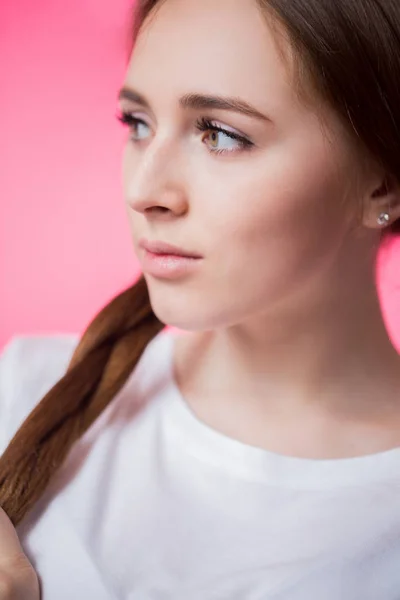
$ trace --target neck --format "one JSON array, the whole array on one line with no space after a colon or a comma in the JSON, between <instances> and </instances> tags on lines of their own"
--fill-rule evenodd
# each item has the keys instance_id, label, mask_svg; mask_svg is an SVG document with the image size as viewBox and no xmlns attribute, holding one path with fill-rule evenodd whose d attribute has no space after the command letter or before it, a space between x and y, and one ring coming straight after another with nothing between
<instances>
[{"instance_id":1,"label":"neck","mask_svg":"<svg viewBox=\"0 0 400 600\"><path fill-rule=\"evenodd\" d=\"M400 399L400 359L389 338L383 319L376 289L374 265L372 261L361 270L359 261L355 261L358 269L342 268L328 274L325 282L314 282L307 290L291 295L290 300L246 322L214 331L191 335L191 349L177 363L177 377L186 391L204 397L226 397L230 403L242 402L250 397L259 407L282 411L291 411L311 406L348 414L350 405L356 415L361 409L380 412L384 411L385 398L391 407L395 396Z\"/></svg>"}]
</instances>

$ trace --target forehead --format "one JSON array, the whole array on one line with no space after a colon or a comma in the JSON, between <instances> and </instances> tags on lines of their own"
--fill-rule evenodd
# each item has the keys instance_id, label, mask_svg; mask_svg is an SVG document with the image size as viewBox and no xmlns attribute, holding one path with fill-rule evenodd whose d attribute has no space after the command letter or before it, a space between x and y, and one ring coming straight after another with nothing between
<instances>
[{"instance_id":1,"label":"forehead","mask_svg":"<svg viewBox=\"0 0 400 600\"><path fill-rule=\"evenodd\" d=\"M254 104L261 110L283 110L294 101L294 94L286 66L277 48L275 39L268 25L267 16L262 13L256 0L165 0L145 23L138 35L127 73L126 82L136 88L146 87L140 90L148 96L159 98L161 88L165 97L193 92L238 96Z\"/></svg>"}]
</instances>

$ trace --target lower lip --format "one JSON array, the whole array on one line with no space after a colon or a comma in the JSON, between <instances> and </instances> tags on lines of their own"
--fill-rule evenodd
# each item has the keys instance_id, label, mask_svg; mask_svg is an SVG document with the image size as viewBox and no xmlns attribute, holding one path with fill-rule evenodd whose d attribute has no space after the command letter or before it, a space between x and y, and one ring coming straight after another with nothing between
<instances>
[{"instance_id":1,"label":"lower lip","mask_svg":"<svg viewBox=\"0 0 400 600\"><path fill-rule=\"evenodd\" d=\"M143 271L153 276L168 279L174 279L186 275L195 271L198 267L202 259L198 258L193 258L181 256L164 254L157 254L144 250L144 254L141 262Z\"/></svg>"}]
</instances>

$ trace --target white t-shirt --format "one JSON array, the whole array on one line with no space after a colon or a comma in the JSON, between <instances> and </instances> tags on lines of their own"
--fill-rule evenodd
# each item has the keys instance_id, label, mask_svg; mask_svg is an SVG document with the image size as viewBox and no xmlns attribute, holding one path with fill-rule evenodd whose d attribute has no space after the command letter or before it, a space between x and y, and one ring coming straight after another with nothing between
<instances>
[{"instance_id":1,"label":"white t-shirt","mask_svg":"<svg viewBox=\"0 0 400 600\"><path fill-rule=\"evenodd\" d=\"M314 460L285 457L228 438L200 421L189 408L174 382L172 367L173 332L164 330L151 342L123 389L75 447L45 496L18 530L23 545L42 580L42 600L400 600L400 448L367 457L335 460ZM77 336L16 337L7 345L0 362L0 452L33 406L63 374L79 337Z\"/></svg>"}]
</instances>

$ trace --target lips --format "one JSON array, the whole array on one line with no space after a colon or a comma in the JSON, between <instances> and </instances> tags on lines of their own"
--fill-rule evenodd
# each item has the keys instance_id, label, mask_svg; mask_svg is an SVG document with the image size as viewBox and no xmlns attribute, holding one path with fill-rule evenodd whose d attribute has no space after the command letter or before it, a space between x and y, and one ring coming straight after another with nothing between
<instances>
[{"instance_id":1,"label":"lips","mask_svg":"<svg viewBox=\"0 0 400 600\"><path fill-rule=\"evenodd\" d=\"M202 257L198 253L159 241L150 241L143 238L139 241L139 248L143 251L137 254L144 273L153 277L158 280L177 280L186 281L188 277L195 276L199 271L203 262Z\"/></svg>"},{"instance_id":2,"label":"lips","mask_svg":"<svg viewBox=\"0 0 400 600\"><path fill-rule=\"evenodd\" d=\"M150 241L145 238L141 238L139 242L139 247L153 254L161 255L174 256L178 256L188 258L202 258L202 256L195 252L188 250L160 241Z\"/></svg>"}]
</instances>

